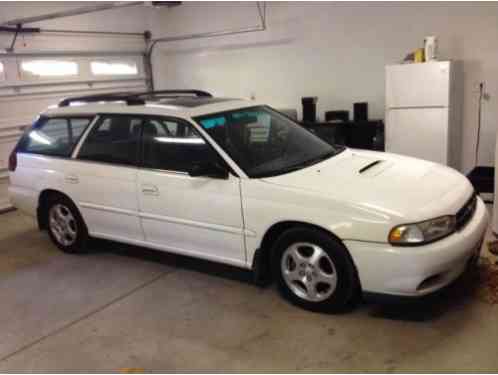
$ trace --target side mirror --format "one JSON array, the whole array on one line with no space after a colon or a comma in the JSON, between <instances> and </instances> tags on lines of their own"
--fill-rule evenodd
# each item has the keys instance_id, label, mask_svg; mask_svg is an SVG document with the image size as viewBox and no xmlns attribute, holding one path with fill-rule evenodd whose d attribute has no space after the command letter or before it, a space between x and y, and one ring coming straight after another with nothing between
<instances>
[{"instance_id":1,"label":"side mirror","mask_svg":"<svg viewBox=\"0 0 498 375\"><path fill-rule=\"evenodd\" d=\"M227 169L223 166L218 163L214 162L201 162L199 163L195 163L189 171L189 175L193 177L208 177L222 179L229 179L229 173Z\"/></svg>"}]
</instances>

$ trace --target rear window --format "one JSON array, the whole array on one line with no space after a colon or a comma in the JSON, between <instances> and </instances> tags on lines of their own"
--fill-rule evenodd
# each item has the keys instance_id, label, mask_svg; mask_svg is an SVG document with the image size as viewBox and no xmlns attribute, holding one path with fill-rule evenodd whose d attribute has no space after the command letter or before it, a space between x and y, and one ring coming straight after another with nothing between
<instances>
[{"instance_id":1,"label":"rear window","mask_svg":"<svg viewBox=\"0 0 498 375\"><path fill-rule=\"evenodd\" d=\"M93 119L89 117L53 118L41 117L33 126L22 138L17 149L20 152L32 153L46 155L64 157L69 157L83 133Z\"/></svg>"},{"instance_id":2,"label":"rear window","mask_svg":"<svg viewBox=\"0 0 498 375\"><path fill-rule=\"evenodd\" d=\"M116 60L114 61L92 61L90 64L91 71L93 75L109 75L107 76L116 75L138 75L138 67L136 62L132 61L122 61Z\"/></svg>"},{"instance_id":3,"label":"rear window","mask_svg":"<svg viewBox=\"0 0 498 375\"><path fill-rule=\"evenodd\" d=\"M79 67L77 62L66 60L46 60L36 59L34 60L25 60L21 61L20 67L22 77L30 79L37 78L49 78L71 76L77 76L79 73Z\"/></svg>"}]
</instances>

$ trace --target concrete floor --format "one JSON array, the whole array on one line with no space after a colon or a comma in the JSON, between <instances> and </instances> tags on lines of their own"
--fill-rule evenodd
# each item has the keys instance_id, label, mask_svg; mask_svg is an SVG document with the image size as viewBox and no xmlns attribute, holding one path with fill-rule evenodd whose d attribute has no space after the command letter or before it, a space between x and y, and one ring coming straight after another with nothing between
<instances>
[{"instance_id":1,"label":"concrete floor","mask_svg":"<svg viewBox=\"0 0 498 375\"><path fill-rule=\"evenodd\" d=\"M348 314L334 315L310 313L287 304L273 288L261 289L250 284L250 274L230 268L124 245L95 240L91 254L80 256L61 254L50 242L47 234L37 231L34 221L15 211L0 215L0 371L20 372L97 371L231 371L358 371L405 372L434 371L496 372L498 368L498 305L492 306L478 300L469 278L463 278L436 299L401 305L383 305L364 303Z\"/></svg>"}]
</instances>

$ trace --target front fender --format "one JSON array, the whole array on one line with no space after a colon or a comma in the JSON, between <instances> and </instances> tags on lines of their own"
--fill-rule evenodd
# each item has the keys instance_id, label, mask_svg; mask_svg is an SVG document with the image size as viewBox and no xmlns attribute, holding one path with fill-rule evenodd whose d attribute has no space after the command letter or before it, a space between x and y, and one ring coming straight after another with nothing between
<instances>
[{"instance_id":1,"label":"front fender","mask_svg":"<svg viewBox=\"0 0 498 375\"><path fill-rule=\"evenodd\" d=\"M250 265L256 248L261 247L264 235L274 225L283 222L301 222L321 228L331 233L342 241L349 240L386 242L388 233L396 218L388 212L361 205L338 201L322 194L269 184L258 180L242 180L242 203L246 234L246 244L247 258Z\"/></svg>"}]
</instances>

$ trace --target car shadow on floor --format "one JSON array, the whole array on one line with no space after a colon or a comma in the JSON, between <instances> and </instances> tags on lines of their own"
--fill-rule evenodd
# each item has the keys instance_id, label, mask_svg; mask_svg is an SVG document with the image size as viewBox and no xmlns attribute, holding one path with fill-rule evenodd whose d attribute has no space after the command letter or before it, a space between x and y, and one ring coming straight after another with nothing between
<instances>
[{"instance_id":1,"label":"car shadow on floor","mask_svg":"<svg viewBox=\"0 0 498 375\"><path fill-rule=\"evenodd\" d=\"M479 267L473 266L468 269L456 280L448 286L437 292L428 296L417 299L402 299L378 302L374 300L366 301L363 306L369 309L368 315L375 318L417 322L426 322L438 319L448 312L462 309L468 304L475 301L480 282L479 271Z\"/></svg>"},{"instance_id":2,"label":"car shadow on floor","mask_svg":"<svg viewBox=\"0 0 498 375\"><path fill-rule=\"evenodd\" d=\"M253 276L251 271L245 270L237 267L192 257L161 251L138 246L121 243L99 239L92 239L89 247L92 252L105 252L123 256L131 257L162 264L172 267L203 273L249 284L253 284Z\"/></svg>"},{"instance_id":3,"label":"car shadow on floor","mask_svg":"<svg viewBox=\"0 0 498 375\"><path fill-rule=\"evenodd\" d=\"M447 312L462 308L474 299L479 285L478 269L474 267L469 269L457 280L442 290L429 296L418 299L383 299L369 297L361 299L356 306L348 308L344 313L349 312L354 309L358 310L373 318L402 321L421 322L428 322L438 319ZM254 285L252 272L237 267L186 256L151 249L122 243L98 239L93 239L90 246L91 252L98 253L104 252L160 263L175 268L198 272L247 284Z\"/></svg>"}]
</instances>

